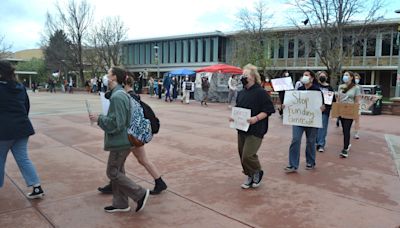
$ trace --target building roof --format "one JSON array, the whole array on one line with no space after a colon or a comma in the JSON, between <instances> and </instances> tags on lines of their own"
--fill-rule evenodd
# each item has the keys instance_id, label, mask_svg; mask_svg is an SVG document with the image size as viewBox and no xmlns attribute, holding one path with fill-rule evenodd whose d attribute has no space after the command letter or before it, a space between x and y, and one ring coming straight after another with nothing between
<instances>
[{"instance_id":1,"label":"building roof","mask_svg":"<svg viewBox=\"0 0 400 228\"><path fill-rule=\"evenodd\" d=\"M219 31L216 31L212 32L201 33L191 34L179 35L171 36L159 37L140 39L128 40L120 42L123 44L130 43L137 43L152 42L156 42L162 40L168 40L183 39L200 37L209 36L220 36L224 37L226 36L223 32Z\"/></svg>"}]
</instances>

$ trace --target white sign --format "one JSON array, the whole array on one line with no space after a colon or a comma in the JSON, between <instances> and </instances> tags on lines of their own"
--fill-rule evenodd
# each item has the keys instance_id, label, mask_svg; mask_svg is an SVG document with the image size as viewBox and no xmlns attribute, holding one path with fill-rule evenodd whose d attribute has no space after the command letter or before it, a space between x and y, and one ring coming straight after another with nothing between
<instances>
[{"instance_id":1,"label":"white sign","mask_svg":"<svg viewBox=\"0 0 400 228\"><path fill-rule=\"evenodd\" d=\"M363 113L372 113L371 107L375 104L377 100L382 98L382 96L378 95L361 94L360 105L360 111Z\"/></svg>"},{"instance_id":2,"label":"white sign","mask_svg":"<svg viewBox=\"0 0 400 228\"><path fill-rule=\"evenodd\" d=\"M247 121L250 119L251 115L251 110L249 109L234 107L233 106L231 117L234 121L233 120L230 124L230 128L241 130L247 132L250 125Z\"/></svg>"},{"instance_id":3,"label":"white sign","mask_svg":"<svg viewBox=\"0 0 400 228\"><path fill-rule=\"evenodd\" d=\"M92 115L92 110L90 104L88 100L85 100L86 110L87 108L88 115ZM90 119L90 124L93 125L93 123Z\"/></svg>"},{"instance_id":4,"label":"white sign","mask_svg":"<svg viewBox=\"0 0 400 228\"><path fill-rule=\"evenodd\" d=\"M105 94L104 92L100 92L100 97L102 106L102 110L104 115L107 115L110 103L110 101L109 100L105 98Z\"/></svg>"},{"instance_id":5,"label":"white sign","mask_svg":"<svg viewBox=\"0 0 400 228\"><path fill-rule=\"evenodd\" d=\"M288 91L285 93L284 104L285 106L283 112L283 124L290 125L309 127L322 128L322 111L321 113L322 100L321 91Z\"/></svg>"},{"instance_id":6,"label":"white sign","mask_svg":"<svg viewBox=\"0 0 400 228\"><path fill-rule=\"evenodd\" d=\"M333 98L334 96L334 92L332 91L321 91L323 92L324 100L324 104L328 105L332 105Z\"/></svg>"},{"instance_id":7,"label":"white sign","mask_svg":"<svg viewBox=\"0 0 400 228\"><path fill-rule=\"evenodd\" d=\"M291 77L285 77L281 78L276 78L271 80L271 81L274 91L283 91L292 90L294 89L292 79Z\"/></svg>"}]
</instances>

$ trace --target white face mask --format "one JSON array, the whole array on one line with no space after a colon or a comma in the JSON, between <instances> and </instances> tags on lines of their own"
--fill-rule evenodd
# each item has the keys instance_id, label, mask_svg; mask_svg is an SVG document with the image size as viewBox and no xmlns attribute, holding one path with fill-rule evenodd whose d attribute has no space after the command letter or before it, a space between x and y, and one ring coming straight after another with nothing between
<instances>
[{"instance_id":1,"label":"white face mask","mask_svg":"<svg viewBox=\"0 0 400 228\"><path fill-rule=\"evenodd\" d=\"M359 84L360 80L361 79L355 79L355 83L358 84Z\"/></svg>"},{"instance_id":2,"label":"white face mask","mask_svg":"<svg viewBox=\"0 0 400 228\"><path fill-rule=\"evenodd\" d=\"M287 71L284 75L285 75L286 78L287 76L288 78L289 74Z\"/></svg>"},{"instance_id":3,"label":"white face mask","mask_svg":"<svg viewBox=\"0 0 400 228\"><path fill-rule=\"evenodd\" d=\"M270 80L271 79L267 78L266 77L265 82L269 82Z\"/></svg>"},{"instance_id":4,"label":"white face mask","mask_svg":"<svg viewBox=\"0 0 400 228\"><path fill-rule=\"evenodd\" d=\"M304 84L308 84L310 81L310 77L305 75L304 74L300 81Z\"/></svg>"},{"instance_id":5,"label":"white face mask","mask_svg":"<svg viewBox=\"0 0 400 228\"><path fill-rule=\"evenodd\" d=\"M109 82L108 77L106 74L104 77L103 75L103 84L104 86L108 87Z\"/></svg>"},{"instance_id":6,"label":"white face mask","mask_svg":"<svg viewBox=\"0 0 400 228\"><path fill-rule=\"evenodd\" d=\"M349 81L350 77L347 75L343 75L342 79L344 83L347 83Z\"/></svg>"}]
</instances>

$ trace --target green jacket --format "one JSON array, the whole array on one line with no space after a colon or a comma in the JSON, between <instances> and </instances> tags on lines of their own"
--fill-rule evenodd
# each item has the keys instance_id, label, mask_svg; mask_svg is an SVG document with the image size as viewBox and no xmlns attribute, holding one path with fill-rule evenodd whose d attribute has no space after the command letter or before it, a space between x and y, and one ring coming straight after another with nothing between
<instances>
[{"instance_id":1,"label":"green jacket","mask_svg":"<svg viewBox=\"0 0 400 228\"><path fill-rule=\"evenodd\" d=\"M129 97L120 84L111 91L110 104L109 109L107 115L99 115L98 122L98 126L105 131L104 142L104 150L109 151L127 149L131 147L128 137L127 130L129 126L131 114L130 111Z\"/></svg>"}]
</instances>

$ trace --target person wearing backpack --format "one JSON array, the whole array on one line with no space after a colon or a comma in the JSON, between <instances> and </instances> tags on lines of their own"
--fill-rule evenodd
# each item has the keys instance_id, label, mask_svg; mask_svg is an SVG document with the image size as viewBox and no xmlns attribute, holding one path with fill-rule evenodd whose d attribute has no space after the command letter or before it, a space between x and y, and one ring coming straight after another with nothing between
<instances>
[{"instance_id":1,"label":"person wearing backpack","mask_svg":"<svg viewBox=\"0 0 400 228\"><path fill-rule=\"evenodd\" d=\"M111 90L110 103L109 109L106 115L101 114L97 116L90 113L89 117L92 122L97 122L98 126L105 131L104 146L104 150L109 151L109 156L107 164L107 175L111 182L113 195L113 200L112 205L104 208L105 212L126 212L130 211L128 197L132 199L137 203L136 212L143 210L149 196L150 191L137 184L128 177L126 176L124 166L127 157L131 151L131 144L128 138L128 128L130 124L131 111L130 106L131 102L128 94L123 90L122 85L125 79L125 72L122 68L112 67L108 72L108 76L104 83Z\"/></svg>"},{"instance_id":2,"label":"person wearing backpack","mask_svg":"<svg viewBox=\"0 0 400 228\"><path fill-rule=\"evenodd\" d=\"M137 160L147 171L155 180L155 184L154 189L150 191L151 196L152 195L156 195L167 189L167 185L166 184L162 178L157 168L152 162L148 160L144 147L145 146L140 146L142 147L133 147L131 150L132 152L135 156ZM127 93L133 98L139 102L141 101L139 95L134 92L133 87L134 80L132 76L127 76L126 79L124 88ZM99 187L98 190L102 193L107 194L111 194L112 192L112 184L110 183L103 187Z\"/></svg>"}]
</instances>

